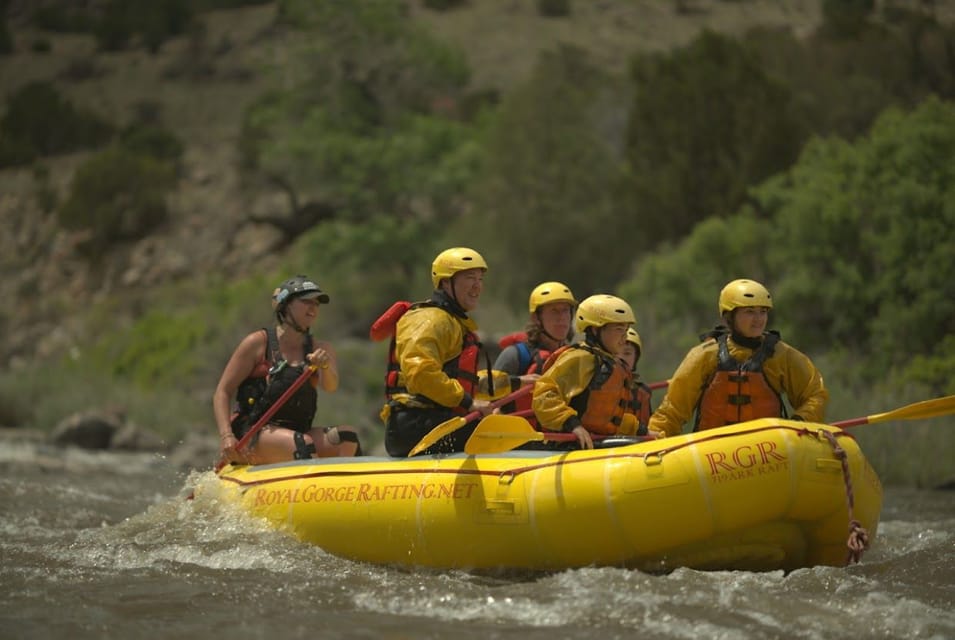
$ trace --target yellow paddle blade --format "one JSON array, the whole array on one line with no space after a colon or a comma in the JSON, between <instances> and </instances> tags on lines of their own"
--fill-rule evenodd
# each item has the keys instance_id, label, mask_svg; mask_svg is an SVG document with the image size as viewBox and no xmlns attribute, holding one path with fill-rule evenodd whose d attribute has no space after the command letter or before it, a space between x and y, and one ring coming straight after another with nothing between
<instances>
[{"instance_id":1,"label":"yellow paddle blade","mask_svg":"<svg viewBox=\"0 0 955 640\"><path fill-rule=\"evenodd\" d=\"M915 403L887 412L833 423L833 426L845 427L896 420L911 420L924 419L948 415L955 413L955 395Z\"/></svg>"},{"instance_id":2,"label":"yellow paddle blade","mask_svg":"<svg viewBox=\"0 0 955 640\"><path fill-rule=\"evenodd\" d=\"M416 446L409 452L408 457L413 456L427 449L446 436L461 428L472 421L480 417L481 411L473 411L462 417L456 417L438 425L422 438ZM527 384L513 392L492 402L489 406L496 408L504 405L532 392L534 384Z\"/></svg>"},{"instance_id":3,"label":"yellow paddle blade","mask_svg":"<svg viewBox=\"0 0 955 640\"><path fill-rule=\"evenodd\" d=\"M482 419L479 423L465 445L464 451L468 454L491 453L498 453L511 450L528 442L545 440L545 435L535 430L526 419L517 416L492 414Z\"/></svg>"},{"instance_id":4,"label":"yellow paddle blade","mask_svg":"<svg viewBox=\"0 0 955 640\"><path fill-rule=\"evenodd\" d=\"M417 445L409 452L408 456L410 457L422 452L438 442L443 438L464 426L468 421L468 416L458 416L442 423L435 427L419 441Z\"/></svg>"}]
</instances>

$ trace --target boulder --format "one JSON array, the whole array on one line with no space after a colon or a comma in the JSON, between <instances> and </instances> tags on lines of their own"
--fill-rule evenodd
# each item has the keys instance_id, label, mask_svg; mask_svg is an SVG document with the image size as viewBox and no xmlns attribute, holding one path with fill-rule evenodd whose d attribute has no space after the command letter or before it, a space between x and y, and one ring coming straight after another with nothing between
<instances>
[{"instance_id":1,"label":"boulder","mask_svg":"<svg viewBox=\"0 0 955 640\"><path fill-rule=\"evenodd\" d=\"M53 430L51 436L54 443L62 445L71 445L87 449L99 450L108 449L114 436L122 425L122 416L114 412L91 411L75 413L60 421Z\"/></svg>"}]
</instances>

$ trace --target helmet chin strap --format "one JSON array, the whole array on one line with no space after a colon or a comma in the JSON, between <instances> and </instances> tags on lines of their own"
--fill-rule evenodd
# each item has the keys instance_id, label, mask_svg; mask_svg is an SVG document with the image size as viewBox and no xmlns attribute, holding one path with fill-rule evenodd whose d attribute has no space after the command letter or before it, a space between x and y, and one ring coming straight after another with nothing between
<instances>
[{"instance_id":1,"label":"helmet chin strap","mask_svg":"<svg viewBox=\"0 0 955 640\"><path fill-rule=\"evenodd\" d=\"M535 311L535 316L536 316L541 333L554 342L559 345L564 342L564 338L558 338L554 336L547 331L545 327L542 319L540 316L539 311Z\"/></svg>"},{"instance_id":2,"label":"helmet chin strap","mask_svg":"<svg viewBox=\"0 0 955 640\"><path fill-rule=\"evenodd\" d=\"M286 313L286 308L284 308L277 314L280 323L303 335L309 333L309 328L302 328L290 315Z\"/></svg>"},{"instance_id":3,"label":"helmet chin strap","mask_svg":"<svg viewBox=\"0 0 955 640\"><path fill-rule=\"evenodd\" d=\"M593 327L592 326L585 329L584 334L585 342L590 345L599 347L605 351L607 351L606 347L599 336L599 328Z\"/></svg>"},{"instance_id":4,"label":"helmet chin strap","mask_svg":"<svg viewBox=\"0 0 955 640\"><path fill-rule=\"evenodd\" d=\"M450 296L456 305L462 309L464 309L457 297L455 288L454 283L454 278L456 277L457 273L451 275L451 277L447 279L450 289Z\"/></svg>"}]
</instances>

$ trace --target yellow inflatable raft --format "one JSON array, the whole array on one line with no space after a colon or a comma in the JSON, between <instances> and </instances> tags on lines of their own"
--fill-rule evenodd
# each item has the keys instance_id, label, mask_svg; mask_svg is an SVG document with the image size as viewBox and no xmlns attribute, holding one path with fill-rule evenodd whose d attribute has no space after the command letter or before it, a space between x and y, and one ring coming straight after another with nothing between
<instances>
[{"instance_id":1,"label":"yellow inflatable raft","mask_svg":"<svg viewBox=\"0 0 955 640\"><path fill-rule=\"evenodd\" d=\"M512 451L497 454L426 456L403 459L371 457L298 461L257 467L227 465L219 474L250 514L260 516L331 553L357 561L442 568L553 570L593 565L630 567L656 572L684 566L701 569L789 570L816 565L846 565L850 530L858 524L875 538L882 502L881 481L849 433L832 426L775 419L764 419L667 439L587 451Z\"/></svg>"}]
</instances>

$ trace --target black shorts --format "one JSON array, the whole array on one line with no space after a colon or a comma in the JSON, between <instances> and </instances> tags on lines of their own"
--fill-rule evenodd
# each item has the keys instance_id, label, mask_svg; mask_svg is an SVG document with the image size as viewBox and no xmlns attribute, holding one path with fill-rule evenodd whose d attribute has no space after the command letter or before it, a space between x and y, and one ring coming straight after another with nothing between
<instances>
[{"instance_id":1,"label":"black shorts","mask_svg":"<svg viewBox=\"0 0 955 640\"><path fill-rule=\"evenodd\" d=\"M434 409L426 409L393 407L386 426L384 447L391 457L405 457L432 429L446 421L459 417L453 410L444 408ZM474 421L443 438L422 453L426 454L459 452L464 450L464 445L478 422Z\"/></svg>"}]
</instances>

